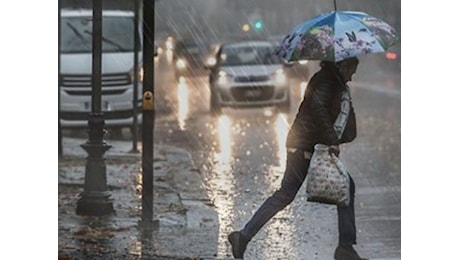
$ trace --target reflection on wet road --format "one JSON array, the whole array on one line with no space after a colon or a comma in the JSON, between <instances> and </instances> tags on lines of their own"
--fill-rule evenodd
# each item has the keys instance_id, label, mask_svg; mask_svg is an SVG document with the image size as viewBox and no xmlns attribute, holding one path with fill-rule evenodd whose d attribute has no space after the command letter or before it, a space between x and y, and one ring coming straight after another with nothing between
<instances>
[{"instance_id":1,"label":"reflection on wet road","mask_svg":"<svg viewBox=\"0 0 460 260\"><path fill-rule=\"evenodd\" d=\"M232 160L232 138L231 131L232 125L231 121L229 117L224 115L218 118L218 127L219 147L220 148L218 153L215 153L215 160L219 165L224 166L229 166Z\"/></svg>"},{"instance_id":2,"label":"reflection on wet road","mask_svg":"<svg viewBox=\"0 0 460 260\"><path fill-rule=\"evenodd\" d=\"M218 149L215 150L213 155L214 161L214 166L209 173L211 173L209 195L215 206L218 213L219 223L219 231L218 252L224 252L228 250L226 246L226 235L229 231L228 228L233 221L235 203L234 198L236 193L234 173L232 167L232 143L231 122L230 118L226 116L218 117L217 125L218 141Z\"/></svg>"},{"instance_id":3,"label":"reflection on wet road","mask_svg":"<svg viewBox=\"0 0 460 260\"><path fill-rule=\"evenodd\" d=\"M178 96L177 95L177 100L181 100L178 103L177 117L180 129L183 130L185 129L185 120L187 119L189 111L189 96L188 87L183 77L182 76L179 80L177 92Z\"/></svg>"},{"instance_id":4,"label":"reflection on wet road","mask_svg":"<svg viewBox=\"0 0 460 260\"><path fill-rule=\"evenodd\" d=\"M285 147L286 143L286 140L289 128L289 122L288 122L285 114L279 114L275 122L275 130L277 143L278 153L278 161L279 167L276 167L281 170L285 169L286 163L285 164L286 159L286 155L287 155Z\"/></svg>"}]
</instances>

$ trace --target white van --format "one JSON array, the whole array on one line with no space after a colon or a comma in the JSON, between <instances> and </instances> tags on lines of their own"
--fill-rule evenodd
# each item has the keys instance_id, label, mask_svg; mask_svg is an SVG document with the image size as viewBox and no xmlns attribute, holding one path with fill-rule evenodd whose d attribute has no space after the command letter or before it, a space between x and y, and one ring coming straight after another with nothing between
<instances>
[{"instance_id":1,"label":"white van","mask_svg":"<svg viewBox=\"0 0 460 260\"><path fill-rule=\"evenodd\" d=\"M119 127L131 127L133 122L134 39L134 13L130 11L104 11L102 23L102 72L101 107L105 120L106 128ZM89 114L91 110L92 80L92 10L63 10L61 14L61 29L60 33L61 47L61 66L59 75L61 123L63 128L87 127ZM139 61L138 90L137 100L138 108L138 121L140 124L142 117L141 103L142 91L142 47L139 46L138 61ZM139 28L140 46L142 41Z\"/></svg>"}]
</instances>

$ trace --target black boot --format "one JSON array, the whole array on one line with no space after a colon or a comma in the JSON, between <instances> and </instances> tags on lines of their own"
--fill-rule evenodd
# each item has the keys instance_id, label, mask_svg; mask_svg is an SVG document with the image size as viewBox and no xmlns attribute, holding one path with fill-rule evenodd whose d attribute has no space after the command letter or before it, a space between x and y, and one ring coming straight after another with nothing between
<instances>
[{"instance_id":1,"label":"black boot","mask_svg":"<svg viewBox=\"0 0 460 260\"><path fill-rule=\"evenodd\" d=\"M228 240L230 243L232 247L232 251L233 257L239 259L243 259L243 255L246 249L247 245L249 241L247 238L238 231L234 231L228 235Z\"/></svg>"},{"instance_id":2,"label":"black boot","mask_svg":"<svg viewBox=\"0 0 460 260\"><path fill-rule=\"evenodd\" d=\"M334 259L337 260L369 260L365 258L361 258L355 250L352 245L346 245L348 246L340 245L336 248L334 255Z\"/></svg>"}]
</instances>

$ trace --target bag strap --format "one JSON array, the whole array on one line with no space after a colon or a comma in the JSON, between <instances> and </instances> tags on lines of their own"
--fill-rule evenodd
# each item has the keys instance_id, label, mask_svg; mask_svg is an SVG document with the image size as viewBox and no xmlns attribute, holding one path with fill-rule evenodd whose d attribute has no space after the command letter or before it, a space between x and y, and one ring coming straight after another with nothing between
<instances>
[{"instance_id":1,"label":"bag strap","mask_svg":"<svg viewBox=\"0 0 460 260\"><path fill-rule=\"evenodd\" d=\"M341 102L341 110L338 115L333 126L339 140L341 138L346 126L348 119L350 111L351 102L351 98L349 86L347 84L343 84L341 80L339 81L344 85L345 89L342 93Z\"/></svg>"}]
</instances>

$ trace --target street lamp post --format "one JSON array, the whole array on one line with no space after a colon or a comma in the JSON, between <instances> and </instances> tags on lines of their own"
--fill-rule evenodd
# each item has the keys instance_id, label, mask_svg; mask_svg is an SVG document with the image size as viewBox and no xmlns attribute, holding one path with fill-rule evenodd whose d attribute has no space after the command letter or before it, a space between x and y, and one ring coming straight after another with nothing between
<instances>
[{"instance_id":1,"label":"street lamp post","mask_svg":"<svg viewBox=\"0 0 460 260\"><path fill-rule=\"evenodd\" d=\"M61 117L61 112L60 108L61 104L60 95L60 84L61 86L60 76L61 70L60 72L61 64L61 57L60 59L61 51L61 12L62 6L61 1L58 1L58 155L60 158L63 154L62 138Z\"/></svg>"},{"instance_id":2,"label":"street lamp post","mask_svg":"<svg viewBox=\"0 0 460 260\"><path fill-rule=\"evenodd\" d=\"M140 43L139 34L139 0L134 0L134 59L133 94L133 114L132 137L132 148L131 152L138 153L138 148L137 144L138 140L138 104L139 102L138 97L139 65L138 57L139 51L139 41Z\"/></svg>"},{"instance_id":3,"label":"street lamp post","mask_svg":"<svg viewBox=\"0 0 460 260\"><path fill-rule=\"evenodd\" d=\"M85 175L84 190L81 194L77 204L76 213L79 215L99 216L113 213L113 204L110 198L110 193L107 189L106 169L105 160L102 155L112 146L106 144L102 139L105 133L104 126L104 116L101 110L101 93L102 47L102 0L93 0L93 34L92 43L93 49L92 72L92 85L91 112L88 119L88 132L89 140L81 146L88 154L85 170Z\"/></svg>"},{"instance_id":4,"label":"street lamp post","mask_svg":"<svg viewBox=\"0 0 460 260\"><path fill-rule=\"evenodd\" d=\"M158 221L153 219L153 140L153 134L155 113L154 108L154 38L154 2L150 0L143 0L143 66L144 70L143 91L143 97L142 106L143 108L142 131L142 214L141 224L144 226L154 226L158 225Z\"/></svg>"}]
</instances>

